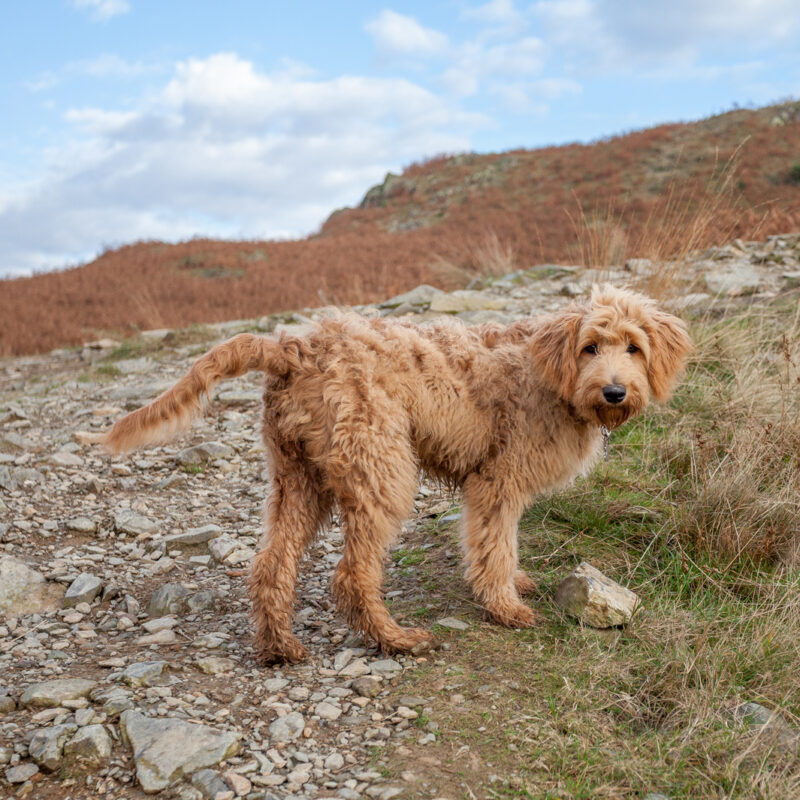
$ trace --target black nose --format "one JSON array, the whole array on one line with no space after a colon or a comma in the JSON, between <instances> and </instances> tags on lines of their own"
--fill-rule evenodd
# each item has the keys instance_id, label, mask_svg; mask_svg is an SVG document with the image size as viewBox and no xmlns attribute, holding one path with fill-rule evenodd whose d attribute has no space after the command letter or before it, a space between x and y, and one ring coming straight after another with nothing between
<instances>
[{"instance_id":1,"label":"black nose","mask_svg":"<svg viewBox=\"0 0 800 800\"><path fill-rule=\"evenodd\" d=\"M622 402L626 395L626 390L624 386L617 384L610 384L602 388L603 395L607 402L614 404Z\"/></svg>"}]
</instances>

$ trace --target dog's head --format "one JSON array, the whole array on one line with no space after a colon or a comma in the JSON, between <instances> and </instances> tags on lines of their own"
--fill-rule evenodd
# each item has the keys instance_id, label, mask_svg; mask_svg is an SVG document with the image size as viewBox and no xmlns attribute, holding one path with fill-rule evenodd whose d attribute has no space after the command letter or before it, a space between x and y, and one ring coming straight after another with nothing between
<instances>
[{"instance_id":1,"label":"dog's head","mask_svg":"<svg viewBox=\"0 0 800 800\"><path fill-rule=\"evenodd\" d=\"M676 317L658 310L653 300L626 290L605 286L595 288L587 305L575 305L544 321L533 341L534 358L543 378L563 400L571 405L580 418L615 428L643 410L652 396L661 401L668 398L681 371L691 347L685 324Z\"/></svg>"}]
</instances>

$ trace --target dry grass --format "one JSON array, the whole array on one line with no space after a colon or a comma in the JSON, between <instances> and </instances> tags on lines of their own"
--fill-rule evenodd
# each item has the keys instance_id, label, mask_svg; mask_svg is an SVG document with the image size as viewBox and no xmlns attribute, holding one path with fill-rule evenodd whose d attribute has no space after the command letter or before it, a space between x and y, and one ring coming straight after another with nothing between
<instances>
[{"instance_id":1,"label":"dry grass","mask_svg":"<svg viewBox=\"0 0 800 800\"><path fill-rule=\"evenodd\" d=\"M595 143L498 154L441 157L409 167L394 189L368 206L333 214L317 235L297 242L218 242L199 239L175 245L144 242L105 253L90 264L65 271L0 283L0 357L76 344L108 333L125 337L141 329L256 317L273 312L331 303L372 302L429 282L451 289L466 284L476 272L495 273L545 263L619 264L625 257L649 257L679 267L682 253L709 245L800 229L798 186L789 179L800 143L800 126L792 116L784 126L770 125L776 109L733 112L689 125L668 125ZM653 291L666 291L671 282L662 278L654 282Z\"/></svg>"}]
</instances>

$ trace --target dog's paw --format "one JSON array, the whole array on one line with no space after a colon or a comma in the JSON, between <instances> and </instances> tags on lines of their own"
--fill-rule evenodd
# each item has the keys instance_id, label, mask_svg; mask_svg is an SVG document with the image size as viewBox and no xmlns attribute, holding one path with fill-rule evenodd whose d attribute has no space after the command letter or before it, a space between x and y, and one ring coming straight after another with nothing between
<instances>
[{"instance_id":1,"label":"dog's paw","mask_svg":"<svg viewBox=\"0 0 800 800\"><path fill-rule=\"evenodd\" d=\"M528 596L537 592L538 588L538 584L526 573L521 570L517 570L514 576L514 584L517 591L520 596Z\"/></svg>"},{"instance_id":2,"label":"dog's paw","mask_svg":"<svg viewBox=\"0 0 800 800\"><path fill-rule=\"evenodd\" d=\"M299 641L296 640L292 641L287 641L264 643L256 643L255 648L255 657L258 663L263 666L271 666L276 664L289 663L297 663L308 659L310 654L308 650Z\"/></svg>"},{"instance_id":3,"label":"dog's paw","mask_svg":"<svg viewBox=\"0 0 800 800\"><path fill-rule=\"evenodd\" d=\"M421 628L402 629L402 634L383 637L379 640L379 647L385 652L390 654L399 653L409 653L417 656L437 648L440 644L439 640L429 631Z\"/></svg>"},{"instance_id":4,"label":"dog's paw","mask_svg":"<svg viewBox=\"0 0 800 800\"><path fill-rule=\"evenodd\" d=\"M527 628L536 626L541 620L540 616L529 607L518 602L517 604L494 608L487 609L489 614L494 621L504 626L512 628Z\"/></svg>"}]
</instances>

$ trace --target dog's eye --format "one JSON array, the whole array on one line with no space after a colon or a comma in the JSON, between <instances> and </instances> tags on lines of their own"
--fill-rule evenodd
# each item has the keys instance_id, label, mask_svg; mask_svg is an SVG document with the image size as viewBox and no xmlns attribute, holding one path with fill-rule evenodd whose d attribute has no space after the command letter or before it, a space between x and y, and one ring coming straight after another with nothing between
<instances>
[{"instance_id":1,"label":"dog's eye","mask_svg":"<svg viewBox=\"0 0 800 800\"><path fill-rule=\"evenodd\" d=\"M598 351L597 345L593 344L590 344L585 347L583 352L593 355L597 355Z\"/></svg>"},{"instance_id":2,"label":"dog's eye","mask_svg":"<svg viewBox=\"0 0 800 800\"><path fill-rule=\"evenodd\" d=\"M635 345L631 343L627 346L627 352L631 354L635 354L635 353L639 352L640 349Z\"/></svg>"}]
</instances>

